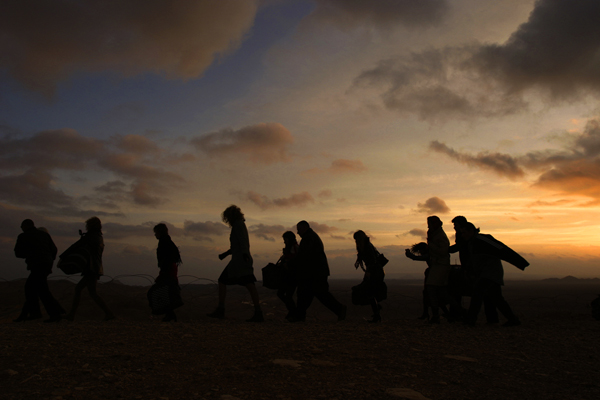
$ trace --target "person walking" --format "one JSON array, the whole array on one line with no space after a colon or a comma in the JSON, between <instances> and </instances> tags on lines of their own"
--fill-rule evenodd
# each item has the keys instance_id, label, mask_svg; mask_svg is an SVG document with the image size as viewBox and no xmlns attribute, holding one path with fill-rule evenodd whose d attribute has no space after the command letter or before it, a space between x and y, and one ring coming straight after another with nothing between
<instances>
[{"instance_id":1,"label":"person walking","mask_svg":"<svg viewBox=\"0 0 600 400\"><path fill-rule=\"evenodd\" d=\"M83 237L83 244L86 248L89 254L89 261L87 267L82 273L82 277L75 287L75 292L71 309L65 318L73 322L80 301L81 293L84 288L87 288L90 295L94 301L105 313L104 321L115 319L114 315L96 292L96 286L99 279L103 274L102 254L104 249L104 244L102 232L102 225L99 217L91 217L85 223L86 233Z\"/></svg>"},{"instance_id":2,"label":"person walking","mask_svg":"<svg viewBox=\"0 0 600 400\"><path fill-rule=\"evenodd\" d=\"M376 323L381 322L381 305L379 304L378 297L381 301L384 288L384 280L385 274L383 266L379 262L378 257L379 253L364 231L359 230L354 233L353 237L355 241L357 250L357 259L355 263L355 269L361 267L365 273L361 285L364 285L366 292L370 299L370 304L373 312L372 319L368 322Z\"/></svg>"},{"instance_id":3,"label":"person walking","mask_svg":"<svg viewBox=\"0 0 600 400\"><path fill-rule=\"evenodd\" d=\"M329 290L328 278L330 272L325 252L323 243L317 233L312 229L307 221L300 221L297 225L297 232L301 237L301 241L299 245L298 254L296 259L297 265L296 269L298 282L297 297L297 311L295 317L290 319L293 322L298 322L305 321L306 312L315 297L325 306L337 315L339 322L346 318L347 307L336 300Z\"/></svg>"},{"instance_id":4,"label":"person walking","mask_svg":"<svg viewBox=\"0 0 600 400\"><path fill-rule=\"evenodd\" d=\"M155 287L167 286L168 290L168 302L166 309L160 310L166 314L162 321L167 322L172 321L177 322L177 317L174 310L183 305L180 292L180 288L178 280L178 267L182 262L178 247L173 242L168 232L168 227L163 223L159 223L153 229L156 239L158 239L158 246L156 251L159 271L159 275L155 280Z\"/></svg>"},{"instance_id":5,"label":"person walking","mask_svg":"<svg viewBox=\"0 0 600 400\"><path fill-rule=\"evenodd\" d=\"M19 317L13 321L18 322L37 319L42 317L39 304L40 299L50 318L43 322L58 322L65 311L51 293L48 286L47 277L52 271L53 263L57 254L57 248L48 232L44 230L36 228L34 222L30 219L25 219L21 224L22 233L18 236L14 251L17 258L24 258L28 269L30 272L25 284L25 302Z\"/></svg>"},{"instance_id":6,"label":"person walking","mask_svg":"<svg viewBox=\"0 0 600 400\"><path fill-rule=\"evenodd\" d=\"M260 304L259 296L255 285L256 279L253 268L253 260L250 253L250 247L248 231L245 222L244 215L239 207L232 205L222 212L222 220L231 227L230 240L230 249L219 255L219 259L222 260L231 254L231 259L223 271L218 279L219 295L218 306L212 313L206 314L210 317L215 318L224 318L226 293L228 285L238 285L245 286L248 290L254 305L254 315L246 322L263 322L264 318Z\"/></svg>"},{"instance_id":7,"label":"person walking","mask_svg":"<svg viewBox=\"0 0 600 400\"><path fill-rule=\"evenodd\" d=\"M520 321L514 313L509 305L503 297L501 288L504 284L503 278L504 273L499 251L498 242L490 239L489 235L484 235L480 234L478 229L471 223L467 223L462 228L462 233L464 237L468 242L468 247L473 266L477 274L477 278L475 284L471 301L465 322L468 325L475 325L479 311L486 296L508 321L502 325L507 327L521 325ZM522 260L528 265L524 259Z\"/></svg>"}]
</instances>

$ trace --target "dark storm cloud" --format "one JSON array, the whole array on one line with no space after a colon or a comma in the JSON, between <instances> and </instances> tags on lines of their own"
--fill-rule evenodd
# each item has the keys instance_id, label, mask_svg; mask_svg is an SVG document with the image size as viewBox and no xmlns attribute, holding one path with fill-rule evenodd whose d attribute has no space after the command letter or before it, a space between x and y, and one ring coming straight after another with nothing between
<instances>
[{"instance_id":1,"label":"dark storm cloud","mask_svg":"<svg viewBox=\"0 0 600 400\"><path fill-rule=\"evenodd\" d=\"M0 68L6 69L27 88L51 96L55 91L56 83L79 71L101 71L110 70L128 76L146 72L163 72L170 78L194 78L200 76L218 55L229 52L236 48L253 24L257 9L257 0L182 0L174 2L167 0L120 0L75 2L67 0L23 0L19 1L4 1L0 4Z\"/></svg>"},{"instance_id":2,"label":"dark storm cloud","mask_svg":"<svg viewBox=\"0 0 600 400\"><path fill-rule=\"evenodd\" d=\"M497 153L492 153L495 164L487 161L490 153L482 153L478 155L472 155L458 152L439 142L432 142L429 147L435 151L443 153L460 162L483 169L493 171L502 176L513 179L524 176L526 171L537 175L534 186L552 190L562 194L582 195L592 198L596 201L600 201L600 118L588 120L583 132L575 134L566 134L571 140L571 144L565 145L563 149L532 152L519 156Z\"/></svg>"},{"instance_id":3,"label":"dark storm cloud","mask_svg":"<svg viewBox=\"0 0 600 400\"><path fill-rule=\"evenodd\" d=\"M600 2L593 0L542 0L536 2L528 21L523 23L504 44L476 44L438 49L433 49L381 61L374 67L361 73L355 80L354 88L369 86L382 91L381 97L384 107L398 112L416 114L422 119L431 120L449 118L495 117L526 111L529 105L524 98L525 91L534 90L548 100L553 101L577 99L586 94L599 95L600 88Z\"/></svg>"},{"instance_id":4,"label":"dark storm cloud","mask_svg":"<svg viewBox=\"0 0 600 400\"><path fill-rule=\"evenodd\" d=\"M282 125L278 123L261 123L255 125L247 126L238 130L226 129L194 138L190 141L197 149L204 152L212 157L218 157L243 156L253 163L267 165L279 162L286 162L290 160L288 148L294 141L292 134Z\"/></svg>"},{"instance_id":5,"label":"dark storm cloud","mask_svg":"<svg viewBox=\"0 0 600 400\"><path fill-rule=\"evenodd\" d=\"M314 13L311 17L324 22L332 23L343 28L349 28L366 25L378 28L390 28L400 25L412 27L433 25L439 23L446 14L449 8L447 0L381 0L375 1L353 0L316 0L318 6Z\"/></svg>"},{"instance_id":6,"label":"dark storm cloud","mask_svg":"<svg viewBox=\"0 0 600 400\"><path fill-rule=\"evenodd\" d=\"M25 204L48 208L55 212L63 209L78 216L82 212L80 201L114 209L118 207L118 203L127 202L154 207L166 201L165 195L168 189L182 183L184 178L160 167L170 163L161 160L171 158L169 154L148 138L138 135L117 136L107 140L99 140L83 136L71 129L43 131L26 138L12 135L0 138L0 197L6 201L16 205ZM77 199L62 191L57 171L99 171L111 173L121 178L96 187L94 196L81 196Z\"/></svg>"},{"instance_id":7,"label":"dark storm cloud","mask_svg":"<svg viewBox=\"0 0 600 400\"><path fill-rule=\"evenodd\" d=\"M447 213L451 210L446 204L444 200L443 200L438 197L432 197L428 199L423 203L417 203L417 211L420 213L432 214L443 213Z\"/></svg>"},{"instance_id":8,"label":"dark storm cloud","mask_svg":"<svg viewBox=\"0 0 600 400\"><path fill-rule=\"evenodd\" d=\"M508 155L499 153L482 152L476 155L471 155L458 152L444 144L437 141L432 141L429 146L431 150L442 153L459 162L469 166L490 170L502 176L505 176L513 179L523 177L525 172L519 167L516 159Z\"/></svg>"},{"instance_id":9,"label":"dark storm cloud","mask_svg":"<svg viewBox=\"0 0 600 400\"><path fill-rule=\"evenodd\" d=\"M292 195L286 198L279 198L271 199L266 196L260 194L253 191L250 191L241 196L243 200L248 200L264 210L277 207L285 208L306 206L307 204L315 202L314 198L307 192L303 192Z\"/></svg>"}]
</instances>

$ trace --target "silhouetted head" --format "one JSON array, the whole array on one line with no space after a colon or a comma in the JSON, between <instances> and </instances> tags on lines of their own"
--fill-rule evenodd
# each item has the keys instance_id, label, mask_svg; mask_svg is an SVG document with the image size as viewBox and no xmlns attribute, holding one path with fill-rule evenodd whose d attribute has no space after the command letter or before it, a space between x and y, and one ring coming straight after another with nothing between
<instances>
[{"instance_id":1,"label":"silhouetted head","mask_svg":"<svg viewBox=\"0 0 600 400\"><path fill-rule=\"evenodd\" d=\"M302 221L300 221L297 225L297 231L300 236L303 237L303 236L310 228L310 226L308 222L304 220Z\"/></svg>"},{"instance_id":2,"label":"silhouetted head","mask_svg":"<svg viewBox=\"0 0 600 400\"><path fill-rule=\"evenodd\" d=\"M239 220L244 220L244 215L239 207L235 205L232 205L223 211L222 216L222 221L232 227L233 223Z\"/></svg>"},{"instance_id":3,"label":"silhouetted head","mask_svg":"<svg viewBox=\"0 0 600 400\"><path fill-rule=\"evenodd\" d=\"M26 219L22 221L21 226L22 231L24 232L28 230L35 229L35 227L34 222L30 219Z\"/></svg>"},{"instance_id":4,"label":"silhouetted head","mask_svg":"<svg viewBox=\"0 0 600 400\"><path fill-rule=\"evenodd\" d=\"M461 227L461 233L465 239L469 240L470 239L476 234L480 232L480 229L475 227L474 224L467 222L466 224Z\"/></svg>"},{"instance_id":5,"label":"silhouetted head","mask_svg":"<svg viewBox=\"0 0 600 400\"><path fill-rule=\"evenodd\" d=\"M356 243L357 250L361 250L364 246L365 242L369 240L369 238L364 231L360 230L357 230L353 235L353 237Z\"/></svg>"},{"instance_id":6,"label":"silhouetted head","mask_svg":"<svg viewBox=\"0 0 600 400\"><path fill-rule=\"evenodd\" d=\"M435 216L429 216L427 219L428 228L431 229L435 229L441 227L442 227L443 224L439 217Z\"/></svg>"},{"instance_id":7,"label":"silhouetted head","mask_svg":"<svg viewBox=\"0 0 600 400\"><path fill-rule=\"evenodd\" d=\"M422 242L412 245L411 249L410 249L413 254L419 255L423 256L428 254L429 253L429 249L428 244L424 242Z\"/></svg>"},{"instance_id":8,"label":"silhouetted head","mask_svg":"<svg viewBox=\"0 0 600 400\"><path fill-rule=\"evenodd\" d=\"M457 216L451 220L454 225L454 228L457 232L460 228L460 227L468 223L466 217L462 216Z\"/></svg>"},{"instance_id":9,"label":"silhouetted head","mask_svg":"<svg viewBox=\"0 0 600 400\"><path fill-rule=\"evenodd\" d=\"M102 225L100 220L99 218L94 216L94 217L89 218L85 223L86 227L86 231L91 231L96 230L100 231L102 229Z\"/></svg>"},{"instance_id":10,"label":"silhouetted head","mask_svg":"<svg viewBox=\"0 0 600 400\"><path fill-rule=\"evenodd\" d=\"M153 229L156 239L159 239L163 237L168 235L168 227L163 223L158 223Z\"/></svg>"},{"instance_id":11,"label":"silhouetted head","mask_svg":"<svg viewBox=\"0 0 600 400\"><path fill-rule=\"evenodd\" d=\"M295 244L297 244L297 239L295 234L291 231L287 231L282 235L284 242L285 246L288 247L292 246Z\"/></svg>"}]
</instances>

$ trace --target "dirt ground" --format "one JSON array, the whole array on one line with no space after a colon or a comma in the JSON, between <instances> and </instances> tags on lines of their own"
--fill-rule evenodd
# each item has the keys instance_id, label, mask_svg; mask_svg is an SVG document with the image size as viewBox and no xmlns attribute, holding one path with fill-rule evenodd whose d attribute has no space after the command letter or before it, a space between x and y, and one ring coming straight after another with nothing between
<instances>
[{"instance_id":1,"label":"dirt ground","mask_svg":"<svg viewBox=\"0 0 600 400\"><path fill-rule=\"evenodd\" d=\"M39 320L15 323L23 298L23 281L0 282L0 399L19 399L308 399L594 399L600 398L600 322L592 319L589 304L600 292L600 281L508 282L503 293L524 325L510 328L485 324L481 316L476 328L444 321L439 325L429 325L419 320L422 288L418 282L388 281L389 297L383 304L382 324L368 324L369 308L350 305L350 287L358 282L332 281L331 290L339 300L349 305L347 320L340 322L315 300L304 323L290 324L284 320L285 310L273 291L259 288L266 320L261 324L243 322L253 313L245 288L235 287L229 290L225 320L212 320L204 315L216 306L216 285L183 285L182 295L186 304L178 311L179 323L166 323L150 318L145 294L148 288L111 283L99 285L98 291L119 318L108 322L101 321L103 316L84 291L80 311L75 321L46 324ZM70 281L51 281L51 290L66 309L75 286Z\"/></svg>"}]
</instances>

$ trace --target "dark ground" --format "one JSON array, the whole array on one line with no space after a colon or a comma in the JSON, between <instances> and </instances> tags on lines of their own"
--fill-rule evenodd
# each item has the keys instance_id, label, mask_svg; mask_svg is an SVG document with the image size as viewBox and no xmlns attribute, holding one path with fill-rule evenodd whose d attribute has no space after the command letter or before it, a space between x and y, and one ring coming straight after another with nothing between
<instances>
[{"instance_id":1,"label":"dark ground","mask_svg":"<svg viewBox=\"0 0 600 400\"><path fill-rule=\"evenodd\" d=\"M205 316L216 305L216 285L183 285L182 295L186 304L178 311L179 323L166 323L150 318L145 295L148 287L134 287L113 283L99 285L98 291L117 316L117 320L101 322L103 316L84 290L80 311L75 321L46 324L40 321L15 323L23 298L23 281L0 282L0 395L1 399L278 399L396 399L400 398L457 399L600 399L600 322L592 319L589 304L600 292L600 282L596 281L508 282L503 293L524 325L511 328L485 325L481 315L477 328L447 323L433 326L416 319L420 312L421 284L404 281L389 281L389 299L383 303L383 323L374 325L364 322L370 315L369 307L350 306L350 287L359 282L333 281L331 290L339 300L349 305L347 321L340 322L317 302L313 303L305 323L291 324L284 321L285 309L271 290L259 289L267 322L255 325L243 321L253 313L245 288L235 287L229 292L226 320L212 320ZM66 309L69 304L74 284L67 281L52 281L51 290Z\"/></svg>"}]
</instances>

